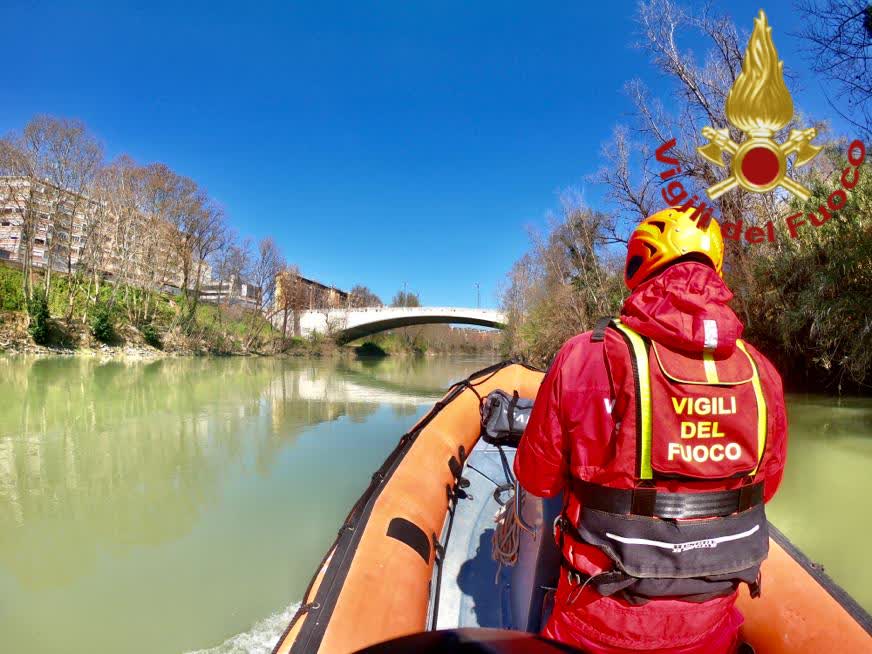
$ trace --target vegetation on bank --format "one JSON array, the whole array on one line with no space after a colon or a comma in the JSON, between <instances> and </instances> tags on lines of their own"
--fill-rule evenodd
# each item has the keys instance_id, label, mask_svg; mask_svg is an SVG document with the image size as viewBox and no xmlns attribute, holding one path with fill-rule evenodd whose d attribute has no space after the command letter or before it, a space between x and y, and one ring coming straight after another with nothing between
<instances>
[{"instance_id":1,"label":"vegetation on bank","mask_svg":"<svg viewBox=\"0 0 872 654\"><path fill-rule=\"evenodd\" d=\"M501 344L501 337L498 331L460 328L437 324L402 328L372 335L355 341L351 345L357 348L359 354L365 356L377 356L379 351L387 355L439 355L444 354L499 355Z\"/></svg>"},{"instance_id":2,"label":"vegetation on bank","mask_svg":"<svg viewBox=\"0 0 872 654\"><path fill-rule=\"evenodd\" d=\"M16 268L0 265L0 351L26 351L38 346L67 349L84 349L108 346L148 346L171 353L234 354L282 354L292 356L322 356L332 354L341 349L330 336L315 334L307 337L283 336L260 312L232 304L199 303L189 319L185 297L151 292L150 320L142 322L136 309L142 304L145 291L128 287L111 302L113 286L103 284L96 297L87 297L82 286L70 296L69 279L56 273L48 295L36 292L28 303L22 291L22 271ZM497 332L454 328L447 325L428 325L400 329L371 336L350 345L351 350L363 344L360 354L412 355L460 353L473 354L492 354L498 352L499 340ZM35 280L40 283L40 274L37 270Z\"/></svg>"},{"instance_id":3,"label":"vegetation on bank","mask_svg":"<svg viewBox=\"0 0 872 654\"><path fill-rule=\"evenodd\" d=\"M27 350L32 344L67 349L98 347L102 345L145 345L171 352L195 352L221 354L256 352L277 352L286 349L305 349L311 347L310 343L299 344L293 339L284 340L261 314L235 305L198 303L192 315L184 297L127 287L112 300L113 286L105 283L95 296L88 297L81 285L71 295L69 277L56 274L47 294L35 293L27 302L22 291L22 271L16 268L0 266L0 349ZM136 308L142 305L146 293L150 294L151 308L148 321L138 320ZM41 274L35 271L35 278L39 284Z\"/></svg>"},{"instance_id":4,"label":"vegetation on bank","mask_svg":"<svg viewBox=\"0 0 872 654\"><path fill-rule=\"evenodd\" d=\"M509 323L502 352L545 367L566 339L591 327L599 316L618 314L627 293L622 280L625 246L632 229L641 219L667 206L661 191L667 183L659 176L664 166L654 159L657 148L674 137L677 145L668 152L680 162L682 183L692 196L705 197L705 189L723 174L696 155L702 125L725 126L724 97L741 70L745 41L730 18L713 14L691 15L669 0L640 2L638 12L640 44L658 70L674 82L674 94L659 100L638 81L629 82L626 88L635 108L631 125L616 125L612 140L602 148L602 168L588 180L605 190L604 212L590 209L576 195L566 194L560 211L543 234L533 234L531 250L513 266L502 299ZM868 393L872 384L872 166L867 162L853 169L847 160L848 138L832 134L819 123L817 143L827 147L802 170L790 166L788 174L812 190L812 197L804 204L783 193L753 194L735 190L713 203L721 226L741 224L740 230L773 222L775 242L751 243L744 239L726 241L725 279L735 295L732 305L745 325L745 337L767 354L781 371L788 388ZM828 199L843 186L842 177L845 170L858 172L859 182L846 193L845 205L827 212ZM675 45L688 37L712 49L699 61ZM790 129L806 127L813 122L801 117L774 138L781 143ZM804 222L790 234L785 218L798 212Z\"/></svg>"},{"instance_id":5,"label":"vegetation on bank","mask_svg":"<svg viewBox=\"0 0 872 654\"><path fill-rule=\"evenodd\" d=\"M796 239L790 237L782 215L775 223L776 243L751 244L729 241L725 278L735 296L732 305L746 326L744 336L772 359L791 389L869 392L872 381L872 168L867 165L846 206L822 226L798 230ZM623 284L624 248L615 245L615 223L609 216L569 202L546 235L534 238L532 250L514 265L503 299L509 322L503 341L503 355L519 357L545 368L562 343L574 335L591 328L599 316L617 315L628 292ZM807 203L790 202L789 211L817 212L839 181L821 176L810 187L814 193ZM835 164L844 157L833 152Z\"/></svg>"},{"instance_id":6,"label":"vegetation on bank","mask_svg":"<svg viewBox=\"0 0 872 654\"><path fill-rule=\"evenodd\" d=\"M872 389L872 166L864 164L859 183L848 195L847 204L819 228L808 224L797 230L797 238L790 238L783 221L778 222L778 241L776 245L746 252L749 262L747 275L729 274L728 279L744 312L747 337L771 355L787 380L797 387L812 389L826 387L838 390ZM826 156L835 164L835 175L815 177L810 185L813 195L806 203L791 202L789 214L801 212L808 222L809 215L820 215L820 206L827 207L827 199L839 185L839 177L846 164L844 154L831 150Z\"/></svg>"}]
</instances>

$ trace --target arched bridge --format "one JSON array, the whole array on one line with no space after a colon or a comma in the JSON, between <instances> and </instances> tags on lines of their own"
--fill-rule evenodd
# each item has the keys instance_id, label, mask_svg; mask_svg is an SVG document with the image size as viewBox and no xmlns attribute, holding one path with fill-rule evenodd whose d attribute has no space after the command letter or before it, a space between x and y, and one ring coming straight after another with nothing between
<instances>
[{"instance_id":1,"label":"arched bridge","mask_svg":"<svg viewBox=\"0 0 872 654\"><path fill-rule=\"evenodd\" d=\"M462 324L501 328L505 325L506 319L501 311L490 309L446 307L373 307L352 309L326 309L305 311L300 313L300 331L304 337L313 333L328 333L335 336L341 342L348 342L364 336L391 329L407 326L440 323Z\"/></svg>"}]
</instances>

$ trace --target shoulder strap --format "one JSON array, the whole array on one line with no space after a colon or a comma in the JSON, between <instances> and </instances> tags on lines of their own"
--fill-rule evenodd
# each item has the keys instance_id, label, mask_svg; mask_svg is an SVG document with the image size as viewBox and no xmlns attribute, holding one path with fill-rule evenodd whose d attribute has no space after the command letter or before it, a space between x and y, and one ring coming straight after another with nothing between
<instances>
[{"instance_id":1,"label":"shoulder strap","mask_svg":"<svg viewBox=\"0 0 872 654\"><path fill-rule=\"evenodd\" d=\"M757 365L753 358L748 351L743 341L739 338L736 342L736 346L746 354L751 364L752 370L752 375L751 382L755 393L757 404L757 423L758 445L758 457L757 464L754 469L748 476L753 477L758 471L766 445L768 427L767 406L760 379Z\"/></svg>"},{"instance_id":2,"label":"shoulder strap","mask_svg":"<svg viewBox=\"0 0 872 654\"><path fill-rule=\"evenodd\" d=\"M603 342L607 328L611 326L621 334L629 350L634 380L635 393L637 446L636 451L636 475L639 480L648 481L653 480L653 470L651 464L652 432L652 416L648 349L649 345L647 339L621 322L619 318L603 317L596 322L591 338L591 342Z\"/></svg>"},{"instance_id":3,"label":"shoulder strap","mask_svg":"<svg viewBox=\"0 0 872 654\"><path fill-rule=\"evenodd\" d=\"M636 402L637 464L637 477L641 480L653 480L653 474L651 463L652 433L652 416L648 344L644 337L623 323L619 319L615 319L609 323L620 332L629 348L635 387Z\"/></svg>"},{"instance_id":4,"label":"shoulder strap","mask_svg":"<svg viewBox=\"0 0 872 654\"><path fill-rule=\"evenodd\" d=\"M606 316L598 319L594 326L592 335L591 342L602 342L605 337L605 332L612 320L611 316Z\"/></svg>"}]
</instances>

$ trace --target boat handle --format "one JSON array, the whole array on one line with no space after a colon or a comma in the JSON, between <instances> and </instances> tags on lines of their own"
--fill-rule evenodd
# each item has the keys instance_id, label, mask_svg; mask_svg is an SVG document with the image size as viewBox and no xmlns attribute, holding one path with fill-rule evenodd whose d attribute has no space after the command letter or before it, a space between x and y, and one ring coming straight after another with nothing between
<instances>
[{"instance_id":1,"label":"boat handle","mask_svg":"<svg viewBox=\"0 0 872 654\"><path fill-rule=\"evenodd\" d=\"M522 489L517 479L515 483L514 498L515 507L514 516L515 523L523 530L528 532L533 540L535 540L537 535L535 529L527 523L525 521L521 512L521 495Z\"/></svg>"}]
</instances>

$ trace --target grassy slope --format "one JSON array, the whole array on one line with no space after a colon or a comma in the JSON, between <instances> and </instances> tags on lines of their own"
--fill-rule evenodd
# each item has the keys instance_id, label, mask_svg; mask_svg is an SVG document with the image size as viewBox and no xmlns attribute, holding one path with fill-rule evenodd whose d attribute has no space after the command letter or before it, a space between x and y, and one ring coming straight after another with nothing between
<instances>
[{"instance_id":1,"label":"grassy slope","mask_svg":"<svg viewBox=\"0 0 872 654\"><path fill-rule=\"evenodd\" d=\"M198 303L193 323L183 328L180 319L183 309L183 298L164 293L152 295L150 325L134 324L131 319L146 298L141 290L129 288L118 292L112 312L116 335L109 345L126 345L145 346L150 328L159 339L161 349L172 352L243 353L252 335L256 332L250 351L266 353L284 352L290 354L316 356L331 353L337 349L332 340L321 335L310 338L291 337L283 341L270 323L241 308ZM351 344L352 348L369 341L388 354L460 353L475 354L497 352L499 333L452 330L445 324L401 329L374 335ZM74 294L70 311L68 278L62 274L53 278L48 309L52 317L47 345L66 348L92 348L102 346L91 334L90 321L94 311L94 303L89 301L83 288ZM22 274L20 270L0 265L0 349L26 349L35 345L27 332L28 321L22 289ZM113 289L112 285L104 284L100 291L99 303L107 304Z\"/></svg>"},{"instance_id":2,"label":"grassy slope","mask_svg":"<svg viewBox=\"0 0 872 654\"><path fill-rule=\"evenodd\" d=\"M251 349L258 352L266 348L272 350L276 340L276 331L267 321L237 307L222 307L202 303L198 305L193 323L184 328L178 323L182 310L182 299L169 294L161 293L153 295L150 323L160 340L163 350L178 352L238 353L243 351L250 334L259 329L259 333ZM89 320L93 310L93 303L88 303L83 288L73 295L71 311L69 300L69 280L65 275L55 275L48 301L52 321L49 340L46 345L70 348L84 348L100 346L90 333ZM22 289L22 272L17 269L0 265L0 341L19 346L33 343L26 331L27 317ZM134 313L134 307L141 306L145 296L141 290L128 289L118 293L112 313L116 335L109 345L145 345L144 325L132 325L130 318ZM107 302L113 289L112 285L104 284L99 295L99 302Z\"/></svg>"}]
</instances>

